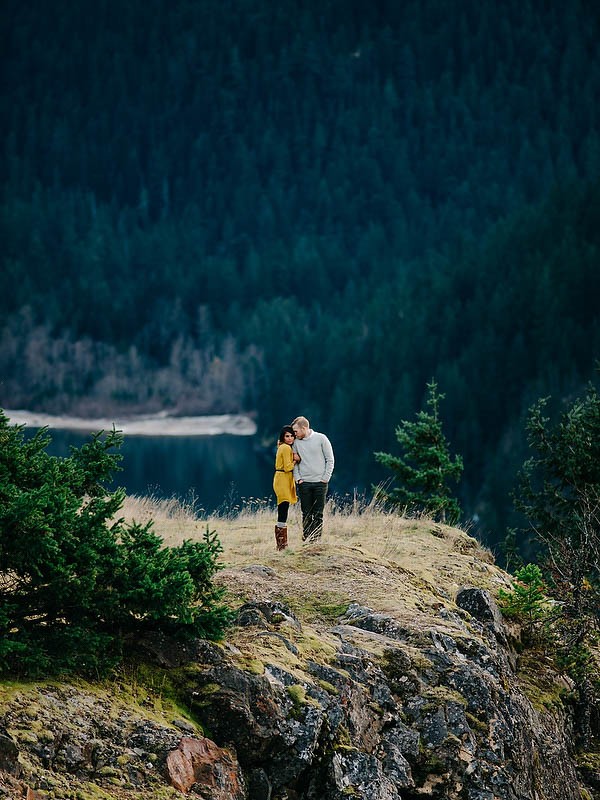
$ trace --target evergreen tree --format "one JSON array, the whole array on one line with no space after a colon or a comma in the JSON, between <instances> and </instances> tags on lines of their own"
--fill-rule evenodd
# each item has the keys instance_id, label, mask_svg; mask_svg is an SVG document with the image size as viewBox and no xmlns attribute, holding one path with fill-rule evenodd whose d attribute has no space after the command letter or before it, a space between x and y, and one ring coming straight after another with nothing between
<instances>
[{"instance_id":1,"label":"evergreen tree","mask_svg":"<svg viewBox=\"0 0 600 800\"><path fill-rule=\"evenodd\" d=\"M98 434L66 458L51 457L45 450L51 439L44 429L26 441L21 426L9 426L7 417L0 411L0 672L35 675L75 671L94 674L119 661L127 642L143 631L160 631L175 637L190 636L219 637L230 614L220 602L222 591L211 584L221 549L215 534L207 530L203 542L188 541L176 548L165 547L150 523L128 525L116 517L124 498L123 490L109 492L105 487L120 458L121 434L113 430L104 437Z\"/></svg>"},{"instance_id":2,"label":"evergreen tree","mask_svg":"<svg viewBox=\"0 0 600 800\"><path fill-rule=\"evenodd\" d=\"M583 397L575 400L553 427L543 413L547 399L540 400L531 410L527 428L529 445L536 453L523 465L515 505L528 518L530 531L541 550L541 559L548 576L548 582L561 610L558 623L562 642L561 656L567 669L575 681L579 696L579 724L583 746L588 745L591 735L592 709L598 706L599 673L592 654L598 640L600 597L600 396L594 387L590 386Z\"/></svg>"},{"instance_id":3,"label":"evergreen tree","mask_svg":"<svg viewBox=\"0 0 600 800\"><path fill-rule=\"evenodd\" d=\"M547 624L550 617L550 603L548 599L541 569L538 565L529 563L520 568L515 574L512 591L499 590L499 595L502 605L502 612L505 617L520 620L524 626L524 632L529 642L538 641L543 644L548 638Z\"/></svg>"},{"instance_id":4,"label":"evergreen tree","mask_svg":"<svg viewBox=\"0 0 600 800\"><path fill-rule=\"evenodd\" d=\"M555 427L551 427L549 419L542 414L548 399L542 399L532 408L527 425L529 447L537 452L523 465L515 506L529 519L529 529L542 549L553 579L553 585L568 608L568 613L577 618L589 610L589 591L600 578L600 396L595 388L590 385L584 397L574 401Z\"/></svg>"},{"instance_id":5,"label":"evergreen tree","mask_svg":"<svg viewBox=\"0 0 600 800\"><path fill-rule=\"evenodd\" d=\"M400 484L389 491L378 489L378 493L395 506L402 506L410 510L422 511L451 524L456 523L461 512L458 502L450 493L447 481L459 479L463 469L462 458L458 455L453 458L450 456L448 444L442 430L442 424L439 414L439 405L444 396L438 392L436 380L432 380L427 386L429 393L427 401L430 411L420 410L414 422L404 420L396 429L396 437L404 451L404 456L395 456L381 451L374 454L377 461L392 470Z\"/></svg>"}]
</instances>

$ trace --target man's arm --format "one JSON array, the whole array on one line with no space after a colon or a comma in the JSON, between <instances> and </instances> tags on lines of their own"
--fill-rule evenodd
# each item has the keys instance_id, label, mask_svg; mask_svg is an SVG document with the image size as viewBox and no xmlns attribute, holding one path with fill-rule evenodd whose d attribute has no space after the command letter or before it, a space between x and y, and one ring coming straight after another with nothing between
<instances>
[{"instance_id":1,"label":"man's arm","mask_svg":"<svg viewBox=\"0 0 600 800\"><path fill-rule=\"evenodd\" d=\"M328 483L333 472L335 461L332 446L328 438L324 435L323 435L321 447L325 463L322 481Z\"/></svg>"}]
</instances>

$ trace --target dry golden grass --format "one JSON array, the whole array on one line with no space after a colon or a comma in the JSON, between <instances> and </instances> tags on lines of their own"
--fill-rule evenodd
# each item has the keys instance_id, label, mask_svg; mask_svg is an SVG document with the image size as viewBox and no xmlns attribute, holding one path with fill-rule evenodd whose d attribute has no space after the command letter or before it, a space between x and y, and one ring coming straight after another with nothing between
<instances>
[{"instance_id":1,"label":"dry golden grass","mask_svg":"<svg viewBox=\"0 0 600 800\"><path fill-rule=\"evenodd\" d=\"M206 523L200 522L193 503L183 501L177 498L161 499L151 496L127 496L119 514L129 522L133 521L144 524L151 520L154 520L154 528L168 546L177 546L185 540L199 540L206 529Z\"/></svg>"},{"instance_id":2,"label":"dry golden grass","mask_svg":"<svg viewBox=\"0 0 600 800\"><path fill-rule=\"evenodd\" d=\"M226 587L228 602L234 609L247 602L283 602L301 622L301 629L283 623L278 629L286 639L262 634L253 627L232 627L226 636L242 668L262 672L265 663L275 663L298 676L298 680L312 680L305 671L307 659L327 663L339 646L340 629L345 640L378 654L383 646L383 639L353 626L336 627L352 602L393 618L418 638L433 630L464 635L464 624L453 599L461 585L476 586L496 593L499 588L510 588L508 576L494 564L490 552L464 531L423 518L411 519L387 512L375 504L356 503L340 508L330 499L325 510L323 538L317 543L302 544L300 507L291 508L288 524L289 548L277 553L274 534L276 515L274 509L253 501L234 514L205 516L191 504L151 498L129 497L124 507L123 517L143 522L153 518L156 529L167 545L176 546L186 539L200 540L207 528L216 531L223 548L222 566L216 581Z\"/></svg>"},{"instance_id":3,"label":"dry golden grass","mask_svg":"<svg viewBox=\"0 0 600 800\"><path fill-rule=\"evenodd\" d=\"M274 535L275 511L255 503L233 515L198 515L193 506L176 500L130 497L124 506L123 517L143 522L153 518L156 529L167 545L176 546L186 539L201 540L207 526L216 531L223 548L222 562L225 568L219 577L237 600L282 599L296 607L337 608L354 601L391 613L428 611L432 606L451 605L454 594L461 585L474 585L496 592L499 587L506 588L508 581L504 572L494 565L492 556L478 541L459 529L437 523L428 518L414 519L387 512L373 503L339 507L330 499L325 510L323 539L318 543L304 544L301 540L301 518L299 505L291 507L288 525L289 548L282 552L276 552ZM259 564L273 570L272 576L249 568Z\"/></svg>"}]
</instances>

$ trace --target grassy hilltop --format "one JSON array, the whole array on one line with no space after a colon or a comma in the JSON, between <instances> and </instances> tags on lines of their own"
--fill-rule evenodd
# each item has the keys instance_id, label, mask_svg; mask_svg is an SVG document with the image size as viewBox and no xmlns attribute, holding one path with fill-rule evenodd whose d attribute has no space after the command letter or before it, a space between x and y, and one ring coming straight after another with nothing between
<instances>
[{"instance_id":1,"label":"grassy hilltop","mask_svg":"<svg viewBox=\"0 0 600 800\"><path fill-rule=\"evenodd\" d=\"M275 513L272 509L258 506L235 515L215 516L199 519L192 509L176 501L157 501L150 498L129 497L123 510L125 517L142 523L151 518L166 544L176 546L186 539L199 538L207 526L216 530L223 547L221 561L224 567L216 579L227 587L231 604L236 607L246 602L283 601L303 623L323 632L352 602L390 615L412 628L431 624L431 616L439 617L440 609L454 607L454 597L459 587L467 585L489 590L495 596L498 588L510 588L509 576L495 564L491 552L466 532L426 519L410 519L384 511L373 504L366 505L356 502L353 506L340 508L330 499L325 510L323 539L318 543L307 545L301 542L301 519L299 505L291 508L289 522L289 548L282 552L276 552L274 534ZM238 646L246 634L243 628L230 630L230 636ZM264 566L266 570L252 569L256 565Z\"/></svg>"},{"instance_id":2,"label":"grassy hilltop","mask_svg":"<svg viewBox=\"0 0 600 800\"><path fill-rule=\"evenodd\" d=\"M460 585L474 585L495 592L509 584L506 573L495 565L491 552L465 531L423 518L409 519L383 510L373 503L340 507L330 499L325 510L323 539L318 543L307 545L301 541L301 518L299 505L291 507L289 522L289 548L281 553L275 550L274 528L276 513L260 503L239 513L198 518L192 508L176 500L156 500L152 498L128 497L123 508L124 518L143 523L152 518L166 545L177 546L187 539L199 539L207 525L216 531L223 547L221 561L225 566L219 577L227 586L233 598L243 601L254 598L253 579L240 580L240 575L246 567L259 564L274 569L277 575L270 588L260 585L262 598L266 589L272 600L280 593L302 614L311 608L318 619L318 607L342 606L351 602L373 603L385 611L425 613L442 602L449 602Z\"/></svg>"},{"instance_id":3,"label":"grassy hilltop","mask_svg":"<svg viewBox=\"0 0 600 800\"><path fill-rule=\"evenodd\" d=\"M580 798L569 742L564 683L541 654L515 656L502 631L466 612L456 596L461 586L487 590L493 595L511 586L509 575L495 565L491 553L466 532L426 519L408 519L359 502L345 509L328 502L322 541L307 546L301 543L300 508L291 508L288 550L275 551L274 510L253 502L236 514L206 517L177 500L129 497L120 511L127 521L153 522L167 546L202 538L207 526L217 531L223 548L217 582L227 588L226 601L240 614L221 643L200 642L188 651L158 638L103 680L32 681L0 684L0 723L6 731L7 754L0 764L0 792L19 798L28 787L36 798L95 800L163 800L180 797L165 762L190 733L195 741L217 740L220 755L212 776L229 763L228 780L256 781L258 762L273 786L299 788L312 780L323 797L383 797L392 784L429 792L431 797L458 798L465 781L483 787L492 768L508 786L514 779L527 792L529 779L545 784L547 797ZM552 741L556 757L547 763L535 759L548 748ZM201 797L231 797L203 784Z\"/></svg>"}]
</instances>

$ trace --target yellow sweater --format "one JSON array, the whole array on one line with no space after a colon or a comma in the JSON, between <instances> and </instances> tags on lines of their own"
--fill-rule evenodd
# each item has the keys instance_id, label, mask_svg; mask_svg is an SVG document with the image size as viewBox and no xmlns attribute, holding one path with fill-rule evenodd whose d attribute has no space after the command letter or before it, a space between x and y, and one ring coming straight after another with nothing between
<instances>
[{"instance_id":1,"label":"yellow sweater","mask_svg":"<svg viewBox=\"0 0 600 800\"><path fill-rule=\"evenodd\" d=\"M297 502L296 488L293 473L294 464L293 457L293 452L291 446L285 443L279 443L275 461L275 472L273 480L273 487L277 500L277 504L286 501L292 504Z\"/></svg>"}]
</instances>

